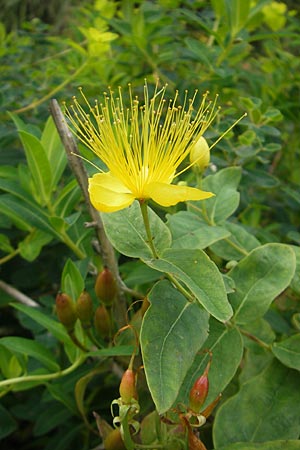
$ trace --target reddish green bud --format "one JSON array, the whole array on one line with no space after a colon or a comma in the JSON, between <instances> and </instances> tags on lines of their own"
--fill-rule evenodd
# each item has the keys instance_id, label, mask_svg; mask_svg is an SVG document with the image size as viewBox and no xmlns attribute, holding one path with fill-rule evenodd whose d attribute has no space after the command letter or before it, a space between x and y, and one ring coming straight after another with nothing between
<instances>
[{"instance_id":1,"label":"reddish green bud","mask_svg":"<svg viewBox=\"0 0 300 450\"><path fill-rule=\"evenodd\" d=\"M105 450L126 450L126 448L119 429L117 428L116 428L108 434L108 435L104 440L104 446Z\"/></svg>"},{"instance_id":2,"label":"reddish green bud","mask_svg":"<svg viewBox=\"0 0 300 450\"><path fill-rule=\"evenodd\" d=\"M123 374L119 389L120 395L122 400L125 404L129 404L133 398L137 400L136 381L136 377L135 372L131 369L127 369Z\"/></svg>"},{"instance_id":3,"label":"reddish green bud","mask_svg":"<svg viewBox=\"0 0 300 450\"><path fill-rule=\"evenodd\" d=\"M89 293L85 291L83 291L77 300L76 307L77 315L79 319L83 326L84 327L90 327L92 318L93 318L93 304L92 299Z\"/></svg>"},{"instance_id":4,"label":"reddish green bud","mask_svg":"<svg viewBox=\"0 0 300 450\"><path fill-rule=\"evenodd\" d=\"M189 406L192 411L197 414L201 411L200 410L206 399L208 394L209 386L208 373L210 365L210 362L209 362L204 372L195 382L193 386L190 391L189 400Z\"/></svg>"},{"instance_id":5,"label":"reddish green bud","mask_svg":"<svg viewBox=\"0 0 300 450\"><path fill-rule=\"evenodd\" d=\"M101 337L105 340L109 340L111 336L112 325L111 320L109 313L104 305L100 305L96 310L95 312L94 319L94 324L96 331L100 337Z\"/></svg>"},{"instance_id":6,"label":"reddish green bud","mask_svg":"<svg viewBox=\"0 0 300 450\"><path fill-rule=\"evenodd\" d=\"M67 330L68 331L72 331L74 328L77 318L77 316L75 306L72 300L67 294L63 293L58 293L56 297L56 309L57 315L59 320Z\"/></svg>"},{"instance_id":7,"label":"reddish green bud","mask_svg":"<svg viewBox=\"0 0 300 450\"><path fill-rule=\"evenodd\" d=\"M98 274L95 285L95 291L97 296L99 300L107 306L111 306L114 300L117 293L117 285L114 277L112 273L108 268L104 268L103 271Z\"/></svg>"}]
</instances>

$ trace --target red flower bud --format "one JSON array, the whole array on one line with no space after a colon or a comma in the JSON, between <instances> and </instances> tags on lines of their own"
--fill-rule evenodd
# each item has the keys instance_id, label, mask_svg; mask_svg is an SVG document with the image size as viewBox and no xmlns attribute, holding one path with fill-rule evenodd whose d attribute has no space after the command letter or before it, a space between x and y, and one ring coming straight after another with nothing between
<instances>
[{"instance_id":1,"label":"red flower bud","mask_svg":"<svg viewBox=\"0 0 300 450\"><path fill-rule=\"evenodd\" d=\"M100 337L101 337L105 340L109 340L111 336L112 326L111 319L109 314L105 306L101 305L96 309L94 317L94 324L96 331Z\"/></svg>"},{"instance_id":2,"label":"red flower bud","mask_svg":"<svg viewBox=\"0 0 300 450\"><path fill-rule=\"evenodd\" d=\"M103 271L98 274L95 285L95 291L97 296L99 300L107 306L111 306L114 300L117 293L117 285L114 277L112 273L108 268L104 268Z\"/></svg>"},{"instance_id":3,"label":"red flower bud","mask_svg":"<svg viewBox=\"0 0 300 450\"><path fill-rule=\"evenodd\" d=\"M63 325L69 332L73 330L77 319L76 311L75 306L72 300L67 294L63 293L58 293L56 297L56 309L57 315L59 320Z\"/></svg>"},{"instance_id":4,"label":"red flower bud","mask_svg":"<svg viewBox=\"0 0 300 450\"><path fill-rule=\"evenodd\" d=\"M208 373L210 365L210 362L209 362L204 372L195 382L193 386L190 391L189 400L189 406L192 411L197 414L201 411L200 410L206 399L208 394L209 386Z\"/></svg>"},{"instance_id":5,"label":"red flower bud","mask_svg":"<svg viewBox=\"0 0 300 450\"><path fill-rule=\"evenodd\" d=\"M83 326L84 327L90 327L92 318L93 316L93 304L92 299L89 293L85 291L83 291L77 300L76 307L77 315L79 319Z\"/></svg>"},{"instance_id":6,"label":"red flower bud","mask_svg":"<svg viewBox=\"0 0 300 450\"><path fill-rule=\"evenodd\" d=\"M136 381L136 376L135 372L131 369L128 368L124 373L120 384L119 390L122 401L126 404L129 404L133 398L137 400Z\"/></svg>"},{"instance_id":7,"label":"red flower bud","mask_svg":"<svg viewBox=\"0 0 300 450\"><path fill-rule=\"evenodd\" d=\"M104 446L105 450L126 450L126 448L119 429L117 428L116 428L108 434L108 435L104 440Z\"/></svg>"}]
</instances>

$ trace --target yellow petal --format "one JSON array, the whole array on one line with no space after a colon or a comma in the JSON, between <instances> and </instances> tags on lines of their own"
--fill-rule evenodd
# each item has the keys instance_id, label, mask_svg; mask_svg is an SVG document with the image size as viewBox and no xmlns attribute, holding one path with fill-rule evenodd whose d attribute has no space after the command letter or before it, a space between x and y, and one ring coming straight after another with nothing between
<instances>
[{"instance_id":1,"label":"yellow petal","mask_svg":"<svg viewBox=\"0 0 300 450\"><path fill-rule=\"evenodd\" d=\"M99 173L90 178L89 179L89 193L91 202L96 209L102 212L112 212L120 210L132 204L135 198L128 188L121 183L118 179L114 177L109 173Z\"/></svg>"},{"instance_id":2,"label":"yellow petal","mask_svg":"<svg viewBox=\"0 0 300 450\"><path fill-rule=\"evenodd\" d=\"M174 185L162 183L151 183L145 187L144 191L148 197L152 199L157 203L163 206L171 206L183 201L194 200L201 200L209 198L215 195L210 192L203 191L199 189L186 186L178 185Z\"/></svg>"}]
</instances>

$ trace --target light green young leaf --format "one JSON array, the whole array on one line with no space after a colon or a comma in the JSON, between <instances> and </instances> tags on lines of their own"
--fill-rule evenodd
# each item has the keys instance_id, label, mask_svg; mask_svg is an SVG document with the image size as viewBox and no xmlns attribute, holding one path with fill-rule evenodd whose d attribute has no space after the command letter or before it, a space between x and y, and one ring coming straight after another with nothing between
<instances>
[{"instance_id":1,"label":"light green young leaf","mask_svg":"<svg viewBox=\"0 0 300 450\"><path fill-rule=\"evenodd\" d=\"M202 250L167 249L162 255L160 259L145 260L144 262L151 267L159 271L172 274L178 280L184 283L188 289L192 292L198 301L212 316L221 321L228 321L232 314L232 309L228 301L225 287L223 279L217 267Z\"/></svg>"},{"instance_id":2,"label":"light green young leaf","mask_svg":"<svg viewBox=\"0 0 300 450\"><path fill-rule=\"evenodd\" d=\"M235 312L234 317L235 322L239 324L250 322L264 315L272 302L290 283L294 275L296 264L295 255L290 246L282 244L273 243L264 245L253 250L248 256L243 259L229 272L229 276L234 280L236 287L236 292L229 294L230 301Z\"/></svg>"},{"instance_id":3,"label":"light green young leaf","mask_svg":"<svg viewBox=\"0 0 300 450\"><path fill-rule=\"evenodd\" d=\"M108 238L114 247L121 253L127 256L142 258L147 258L152 257L152 253L148 241L142 216L138 202L136 201L129 207L117 212L107 214L103 212L101 215ZM165 248L169 248L171 244L171 234L168 228L152 209L148 208L150 226L154 245L159 255Z\"/></svg>"},{"instance_id":4,"label":"light green young leaf","mask_svg":"<svg viewBox=\"0 0 300 450\"><path fill-rule=\"evenodd\" d=\"M30 356L36 359L51 371L58 371L60 368L58 364L54 358L52 352L41 344L33 340L21 337L11 336L13 337L4 337L0 339L0 344L4 346L10 350L16 352Z\"/></svg>"},{"instance_id":5,"label":"light green young leaf","mask_svg":"<svg viewBox=\"0 0 300 450\"><path fill-rule=\"evenodd\" d=\"M295 369L300 370L300 334L297 334L279 342L274 343L272 347L273 354L280 360L282 364L286 365L288 367Z\"/></svg>"},{"instance_id":6,"label":"light green young leaf","mask_svg":"<svg viewBox=\"0 0 300 450\"><path fill-rule=\"evenodd\" d=\"M170 228L172 236L172 248L199 249L203 249L222 239L230 236L230 232L224 228L219 226L212 226L205 223L194 213L187 211L179 211L178 213L171 215L167 215L167 226Z\"/></svg>"},{"instance_id":7,"label":"light green young leaf","mask_svg":"<svg viewBox=\"0 0 300 450\"><path fill-rule=\"evenodd\" d=\"M267 368L241 386L240 391L224 403L217 412L215 419L213 435L214 443L216 448L239 442L264 442L269 440L284 439L298 439L300 428L300 405L299 372L283 367L278 361L274 360Z\"/></svg>"},{"instance_id":8,"label":"light green young leaf","mask_svg":"<svg viewBox=\"0 0 300 450\"><path fill-rule=\"evenodd\" d=\"M149 295L150 306L145 314L141 330L141 343L144 367L149 388L157 409L160 414L166 411L173 405L186 374L192 363L197 352L202 346L208 335L208 314L195 303L190 303L167 281L162 281L154 286Z\"/></svg>"},{"instance_id":9,"label":"light green young leaf","mask_svg":"<svg viewBox=\"0 0 300 450\"><path fill-rule=\"evenodd\" d=\"M72 260L68 259L65 265L62 273L61 282L61 290L65 293L69 295L75 302L84 289L84 279L81 274L80 270L78 268Z\"/></svg>"},{"instance_id":10,"label":"light green young leaf","mask_svg":"<svg viewBox=\"0 0 300 450\"><path fill-rule=\"evenodd\" d=\"M43 246L49 243L53 238L53 236L46 233L40 230L35 230L26 237L23 241L19 242L18 246L20 250L20 255L29 262L34 261L38 257Z\"/></svg>"},{"instance_id":11,"label":"light green young leaf","mask_svg":"<svg viewBox=\"0 0 300 450\"><path fill-rule=\"evenodd\" d=\"M41 144L45 151L48 160L52 169L52 183L51 190L55 189L59 181L66 166L67 162L66 152L65 151L59 135L56 128L53 120L51 116L49 116L42 134L41 140Z\"/></svg>"},{"instance_id":12,"label":"light green young leaf","mask_svg":"<svg viewBox=\"0 0 300 450\"><path fill-rule=\"evenodd\" d=\"M29 167L31 174L33 178L36 190L36 197L40 199L40 204L43 206L49 202L51 193L52 185L52 172L51 167L49 162L44 148L39 140L35 136L24 131L19 131L19 135L23 144L26 155L27 163Z\"/></svg>"}]
</instances>

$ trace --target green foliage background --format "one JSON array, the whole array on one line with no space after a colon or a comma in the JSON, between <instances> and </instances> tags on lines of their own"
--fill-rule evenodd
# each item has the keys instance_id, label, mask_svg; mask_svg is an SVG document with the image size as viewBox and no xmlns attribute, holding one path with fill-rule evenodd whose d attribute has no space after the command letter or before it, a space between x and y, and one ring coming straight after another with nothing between
<instances>
[{"instance_id":1,"label":"green foliage background","mask_svg":"<svg viewBox=\"0 0 300 450\"><path fill-rule=\"evenodd\" d=\"M76 299L84 286L92 293L94 280L89 271L89 264L100 270L101 261L92 248L93 230L83 227L89 217L49 113L50 98L69 102L80 85L88 98L96 97L110 86L133 84L138 94L146 77L150 85L158 78L167 85L170 97L176 91L210 91L212 97L218 94L222 110L205 136L211 145L245 111L248 115L213 149L202 187L217 194L212 200L157 211L152 224L162 243L159 261L152 260L145 239L137 245L138 226L121 242L118 230L130 222L129 211L103 217L108 236L118 252L121 276L128 287L146 294L163 273L172 271L184 285L189 287L205 310L195 309L193 326L188 330L184 318L178 324L179 333L186 333L181 353L191 358L180 362L171 354L171 361L148 357L157 354L157 342L152 339L162 328L156 318L163 313L169 320L160 339L164 340L176 317L181 315L183 298L177 291L172 299L169 281L159 281L150 293L151 306L142 327L141 336L147 379L156 408L161 412L186 399L193 379L204 370L208 357L198 350L211 348L214 360L223 364L211 367L209 401L213 400L221 389L225 393L213 420L200 433L208 449L299 449L300 289L300 195L299 191L300 141L299 113L300 63L299 5L297 1L245 0L76 1L61 2L49 0L46 5L28 0L1 4L0 19L1 90L0 97L0 279L39 303L43 311L18 304L6 290L0 290L0 381L33 373L37 375L64 370L66 375L46 382L30 381L1 387L0 424L1 449L93 449L99 444L92 417L93 410L110 421L110 403L118 394L119 377L110 369L114 356L126 362L132 350L132 339L126 335L115 347L100 349L95 358L79 360L69 337L57 321L54 309L55 294L62 287ZM210 261L199 279L189 267L190 257L203 262L209 255ZM154 407L145 383L140 386L144 416ZM234 312L230 328L219 322L228 320L229 308L223 297L227 295ZM159 385L153 368L160 363L163 374ZM223 285L206 286L204 281L213 277ZM193 184L195 175L191 171L183 180ZM197 342L193 342L197 326L201 327ZM171 337L170 348L176 346L176 335ZM177 295L176 309L169 314ZM161 297L165 298L162 311L159 306ZM82 154L91 159L87 150L82 148ZM257 416L262 422L257 429Z\"/></svg>"}]
</instances>

